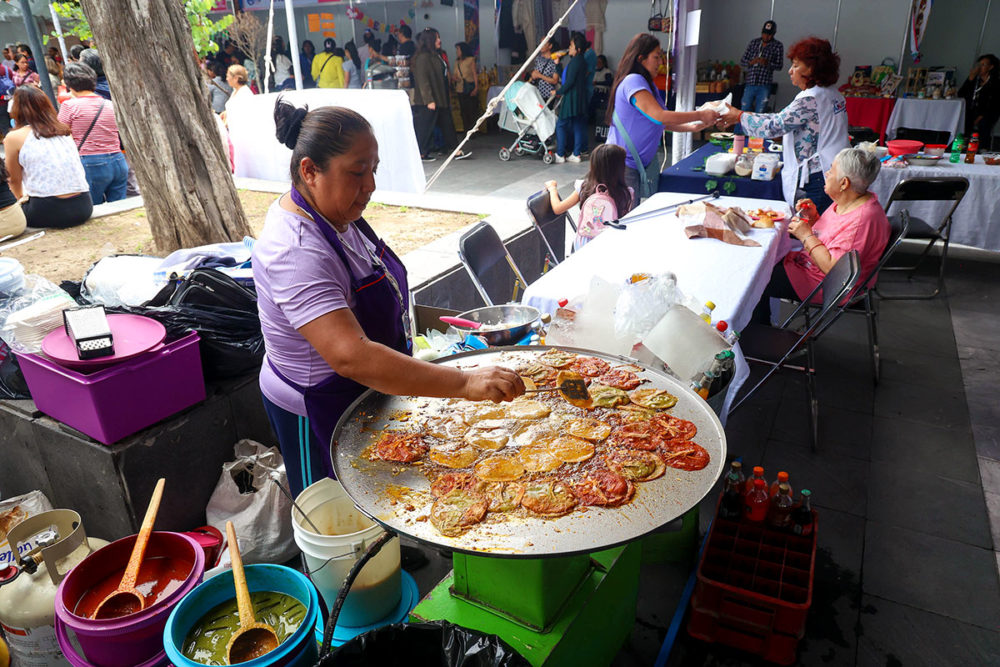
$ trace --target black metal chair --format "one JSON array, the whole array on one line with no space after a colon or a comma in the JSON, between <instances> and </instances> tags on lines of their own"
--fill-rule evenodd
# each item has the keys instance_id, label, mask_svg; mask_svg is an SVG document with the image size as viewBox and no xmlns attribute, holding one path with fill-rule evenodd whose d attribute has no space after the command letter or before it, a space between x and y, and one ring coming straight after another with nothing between
<instances>
[{"instance_id":1,"label":"black metal chair","mask_svg":"<svg viewBox=\"0 0 1000 667\"><path fill-rule=\"evenodd\" d=\"M766 374L732 406L731 412L736 411L763 386L772 375L783 367L806 373L807 379L810 414L812 448L816 448L818 437L818 402L815 391L815 372L814 343L839 317L845 310L841 304L856 286L860 276L860 264L858 251L852 250L840 258L823 280L779 327L752 323L743 330L740 339L740 346L748 361L771 366ZM822 289L822 306L815 315L811 317L807 304ZM789 327L801 314L806 320L801 332ZM789 365L791 360L804 354L806 358L802 365Z\"/></svg>"},{"instance_id":2,"label":"black metal chair","mask_svg":"<svg viewBox=\"0 0 1000 667\"><path fill-rule=\"evenodd\" d=\"M461 236L459 240L458 255L477 290L488 306L496 305L486 287L487 282L502 282L506 285L512 284L512 294L511 301L517 301L518 286L526 289L528 284L494 228L488 223L483 221ZM502 270L505 262L509 272Z\"/></svg>"},{"instance_id":3,"label":"black metal chair","mask_svg":"<svg viewBox=\"0 0 1000 667\"><path fill-rule=\"evenodd\" d=\"M576 226L571 217L566 213L556 215L552 209L550 196L548 191L544 190L531 195L527 200L527 213L534 227L539 233L548 252L548 256L552 264L557 264L564 260L566 255L565 248L566 244L565 233L565 228L567 221L575 234Z\"/></svg>"},{"instance_id":4,"label":"black metal chair","mask_svg":"<svg viewBox=\"0 0 1000 667\"><path fill-rule=\"evenodd\" d=\"M969 185L968 180L962 177L941 177L937 178L915 178L902 180L897 184L885 205L885 210L894 228L898 229L899 223L892 215L890 209L894 202L921 202L936 201L953 202L937 225L910 214L908 239L926 239L927 243L916 262L910 266L886 266L881 270L890 271L910 271L910 278L928 255L935 244L941 240L942 245L937 287L930 294L888 294L878 289L879 298L890 300L929 299L936 297L943 287L950 232L954 212L967 192Z\"/></svg>"},{"instance_id":5,"label":"black metal chair","mask_svg":"<svg viewBox=\"0 0 1000 667\"><path fill-rule=\"evenodd\" d=\"M878 337L878 313L875 289L879 273L908 234L910 216L905 208L900 213L899 226L892 229L884 251L875 267L859 281L858 286L846 304L841 307L847 313L859 314L866 316L868 336L874 383L878 384L880 377L880 355ZM820 308L819 304L810 304L810 308Z\"/></svg>"}]
</instances>

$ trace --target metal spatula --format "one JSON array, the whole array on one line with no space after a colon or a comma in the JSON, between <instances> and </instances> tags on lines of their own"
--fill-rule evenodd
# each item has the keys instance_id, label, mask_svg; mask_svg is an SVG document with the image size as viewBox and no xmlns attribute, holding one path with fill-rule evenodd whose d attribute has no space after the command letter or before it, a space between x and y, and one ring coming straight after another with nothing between
<instances>
[{"instance_id":1,"label":"metal spatula","mask_svg":"<svg viewBox=\"0 0 1000 667\"><path fill-rule=\"evenodd\" d=\"M563 378L557 382L556 387L528 389L525 393L534 393L553 392L557 391L561 393L568 399L579 401L586 401L590 399L589 392L586 383L583 379Z\"/></svg>"}]
</instances>

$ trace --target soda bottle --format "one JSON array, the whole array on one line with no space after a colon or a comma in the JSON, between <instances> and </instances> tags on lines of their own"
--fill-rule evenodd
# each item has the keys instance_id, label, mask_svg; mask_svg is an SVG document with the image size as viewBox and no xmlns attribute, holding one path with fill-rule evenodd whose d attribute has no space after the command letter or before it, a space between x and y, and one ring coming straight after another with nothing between
<instances>
[{"instance_id":1,"label":"soda bottle","mask_svg":"<svg viewBox=\"0 0 1000 667\"><path fill-rule=\"evenodd\" d=\"M767 521L770 526L779 530L785 530L792 524L791 514L794 505L789 484L781 483L777 494L771 500L767 515Z\"/></svg>"},{"instance_id":2,"label":"soda bottle","mask_svg":"<svg viewBox=\"0 0 1000 667\"><path fill-rule=\"evenodd\" d=\"M975 156L978 151L979 145L979 137L978 133L973 133L965 153L965 162L972 165L975 161Z\"/></svg>"},{"instance_id":3,"label":"soda bottle","mask_svg":"<svg viewBox=\"0 0 1000 667\"><path fill-rule=\"evenodd\" d=\"M746 487L746 491L749 492L754 488L755 483L758 479L764 483L766 490L767 486L764 476L764 468L760 466L755 466L752 470L752 476L747 480Z\"/></svg>"},{"instance_id":4,"label":"soda bottle","mask_svg":"<svg viewBox=\"0 0 1000 667\"><path fill-rule=\"evenodd\" d=\"M789 475L784 470L777 473L777 479L771 484L769 494L772 498L778 494L780 484L789 484ZM790 484L790 491L791 492Z\"/></svg>"},{"instance_id":5,"label":"soda bottle","mask_svg":"<svg viewBox=\"0 0 1000 667\"><path fill-rule=\"evenodd\" d=\"M742 471L742 464L738 461L733 461L726 478L722 502L720 506L720 517L737 522L743 514L743 491L745 483L745 478Z\"/></svg>"},{"instance_id":6,"label":"soda bottle","mask_svg":"<svg viewBox=\"0 0 1000 667\"><path fill-rule=\"evenodd\" d=\"M711 324L712 316L712 311L716 308L716 304L711 301L707 301L704 305L703 310L700 316L706 323Z\"/></svg>"},{"instance_id":7,"label":"soda bottle","mask_svg":"<svg viewBox=\"0 0 1000 667\"><path fill-rule=\"evenodd\" d=\"M812 534L813 530L813 519L811 507L811 492L807 489L802 489L801 494L801 503L794 508L791 514L792 528L792 532L797 535L808 536Z\"/></svg>"},{"instance_id":8,"label":"soda bottle","mask_svg":"<svg viewBox=\"0 0 1000 667\"><path fill-rule=\"evenodd\" d=\"M958 133L953 143L950 157L949 159L950 163L958 163L961 158L961 154L963 149L964 139L961 133Z\"/></svg>"},{"instance_id":9,"label":"soda bottle","mask_svg":"<svg viewBox=\"0 0 1000 667\"><path fill-rule=\"evenodd\" d=\"M769 507L769 501L766 483L763 479L757 478L753 478L753 488L745 494L745 517L750 521L760 522L764 521L767 516Z\"/></svg>"}]
</instances>

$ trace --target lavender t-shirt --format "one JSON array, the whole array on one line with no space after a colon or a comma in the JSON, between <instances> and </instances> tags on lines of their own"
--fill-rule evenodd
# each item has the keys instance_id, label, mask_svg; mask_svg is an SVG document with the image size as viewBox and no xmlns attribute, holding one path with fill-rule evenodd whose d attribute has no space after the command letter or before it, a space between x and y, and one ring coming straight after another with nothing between
<instances>
[{"instance_id":1,"label":"lavender t-shirt","mask_svg":"<svg viewBox=\"0 0 1000 667\"><path fill-rule=\"evenodd\" d=\"M645 166L650 163L654 157L660 144L660 139L663 132L663 125L647 116L632 103L632 97L641 90L651 91L660 106L665 106L659 90L651 87L643 76L634 73L626 76L619 85L615 94L614 108ZM612 122L606 142L623 147L626 151L626 167L641 170L643 166L636 166L627 143Z\"/></svg>"},{"instance_id":2,"label":"lavender t-shirt","mask_svg":"<svg viewBox=\"0 0 1000 667\"><path fill-rule=\"evenodd\" d=\"M297 330L320 316L356 304L350 286L350 278L344 263L323 235L317 222L283 209L276 200L268 211L263 231L252 252L253 273L258 297L258 306L267 357L285 377L303 387L315 385L334 374L330 366ZM264 396L283 409L305 417L304 397L278 378L265 360L260 373L260 387ZM361 278L371 273L370 253L375 247L352 225L339 239L356 252L346 251L354 275Z\"/></svg>"}]
</instances>

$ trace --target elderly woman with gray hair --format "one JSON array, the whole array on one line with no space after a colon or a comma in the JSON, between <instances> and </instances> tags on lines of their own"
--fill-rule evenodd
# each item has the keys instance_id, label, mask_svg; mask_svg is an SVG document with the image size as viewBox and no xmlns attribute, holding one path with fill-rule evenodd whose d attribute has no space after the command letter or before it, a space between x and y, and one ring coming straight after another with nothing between
<instances>
[{"instance_id":1,"label":"elderly woman with gray hair","mask_svg":"<svg viewBox=\"0 0 1000 667\"><path fill-rule=\"evenodd\" d=\"M769 283L754 312L753 321L765 324L770 322L769 298L803 300L820 283L841 256L854 249L859 252L862 276L867 275L876 266L889 239L890 225L877 196L868 189L879 173L880 162L875 154L860 148L845 148L838 153L831 167L825 174L824 191L834 202L821 216L808 198L796 202L797 214L789 222L789 232L802 243L802 249L789 252L774 269Z\"/></svg>"}]
</instances>

